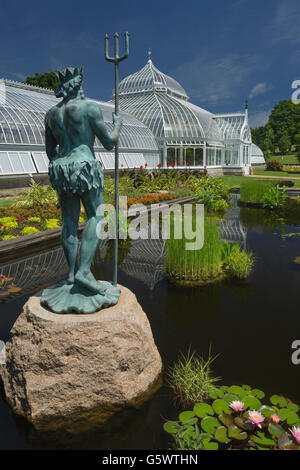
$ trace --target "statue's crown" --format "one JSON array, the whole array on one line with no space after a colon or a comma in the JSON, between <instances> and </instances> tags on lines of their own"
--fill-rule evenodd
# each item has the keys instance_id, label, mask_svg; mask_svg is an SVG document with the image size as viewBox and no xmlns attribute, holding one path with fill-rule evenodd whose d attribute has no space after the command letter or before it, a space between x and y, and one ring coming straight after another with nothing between
<instances>
[{"instance_id":1,"label":"statue's crown","mask_svg":"<svg viewBox=\"0 0 300 470\"><path fill-rule=\"evenodd\" d=\"M83 67L69 67L59 71L55 72L60 82L66 82L78 76L83 76Z\"/></svg>"}]
</instances>

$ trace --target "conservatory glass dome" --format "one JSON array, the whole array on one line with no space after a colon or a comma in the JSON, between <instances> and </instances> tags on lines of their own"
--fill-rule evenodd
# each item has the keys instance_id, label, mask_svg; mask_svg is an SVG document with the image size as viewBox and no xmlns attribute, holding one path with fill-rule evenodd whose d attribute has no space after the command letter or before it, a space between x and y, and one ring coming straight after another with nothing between
<instances>
[{"instance_id":1,"label":"conservatory glass dome","mask_svg":"<svg viewBox=\"0 0 300 470\"><path fill-rule=\"evenodd\" d=\"M128 76L120 83L119 90L121 94L126 94L157 91L155 92L166 92L171 95L185 100L189 99L184 89L176 80L161 72L155 67L150 59L148 62L143 68L137 72Z\"/></svg>"},{"instance_id":2,"label":"conservatory glass dome","mask_svg":"<svg viewBox=\"0 0 300 470\"><path fill-rule=\"evenodd\" d=\"M214 119L214 115L195 105L188 102L188 97L183 87L175 80L159 71L153 64L150 59L145 66L137 72L127 77L120 82L119 90L120 94L120 108L127 112L146 124L151 130L158 140L165 140L170 144L202 144L206 141L213 143L221 144L223 138L222 133Z\"/></svg>"},{"instance_id":3,"label":"conservatory glass dome","mask_svg":"<svg viewBox=\"0 0 300 470\"><path fill-rule=\"evenodd\" d=\"M44 118L45 114L51 107L56 105L61 99L56 98L52 91L5 80L0 80L0 144L17 144L44 145ZM121 116L123 120L122 132L120 138L120 148L139 149L157 149L156 141L153 135L146 126L135 118L121 111ZM111 131L113 126L112 121L112 114L114 109L111 104L98 101L102 111L103 117L109 131ZM96 139L96 147L103 148L99 141Z\"/></svg>"}]
</instances>

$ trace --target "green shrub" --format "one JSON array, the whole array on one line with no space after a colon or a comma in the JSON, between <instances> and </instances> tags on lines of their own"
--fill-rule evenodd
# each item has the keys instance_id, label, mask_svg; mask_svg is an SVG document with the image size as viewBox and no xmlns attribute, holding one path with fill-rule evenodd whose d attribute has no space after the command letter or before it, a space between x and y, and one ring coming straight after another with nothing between
<instances>
[{"instance_id":1,"label":"green shrub","mask_svg":"<svg viewBox=\"0 0 300 470\"><path fill-rule=\"evenodd\" d=\"M30 189L25 192L17 201L15 205L17 207L27 207L39 209L44 208L48 206L58 206L58 199L56 191L50 185L46 187L42 186L38 183L31 179Z\"/></svg>"},{"instance_id":2,"label":"green shrub","mask_svg":"<svg viewBox=\"0 0 300 470\"><path fill-rule=\"evenodd\" d=\"M268 209L272 209L277 208L283 204L287 197L286 193L285 192L285 188L284 186L280 191L278 187L272 187L268 189L264 195L263 200L264 207Z\"/></svg>"},{"instance_id":3,"label":"green shrub","mask_svg":"<svg viewBox=\"0 0 300 470\"><path fill-rule=\"evenodd\" d=\"M18 237L11 234L6 234L8 235L3 235L2 238L4 240L8 240L13 239Z\"/></svg>"},{"instance_id":4,"label":"green shrub","mask_svg":"<svg viewBox=\"0 0 300 470\"><path fill-rule=\"evenodd\" d=\"M46 219L45 222L45 228L46 230L50 229L54 229L59 227L59 220L57 219Z\"/></svg>"},{"instance_id":5,"label":"green shrub","mask_svg":"<svg viewBox=\"0 0 300 470\"><path fill-rule=\"evenodd\" d=\"M300 450L300 427L299 406L279 395L271 396L270 403L262 401L266 395L261 390L253 389L247 385L239 386L229 386L216 387L209 392L209 403L203 401L196 404L191 411L180 413L178 421L169 421L164 424L164 430L173 436L176 449L182 449L193 450L198 449L202 445L205 449L216 450L220 444L227 449L242 450Z\"/></svg>"},{"instance_id":6,"label":"green shrub","mask_svg":"<svg viewBox=\"0 0 300 470\"><path fill-rule=\"evenodd\" d=\"M30 217L29 216L28 221L32 223L37 223L41 222L41 218L39 217Z\"/></svg>"},{"instance_id":7,"label":"green shrub","mask_svg":"<svg viewBox=\"0 0 300 470\"><path fill-rule=\"evenodd\" d=\"M40 232L39 231L38 229L32 226L27 226L29 227L24 227L21 232L23 236L24 235L28 235L36 233Z\"/></svg>"},{"instance_id":8,"label":"green shrub","mask_svg":"<svg viewBox=\"0 0 300 470\"><path fill-rule=\"evenodd\" d=\"M233 244L230 243L226 241L225 240L222 244L222 259L223 263L226 263L230 256L236 253L236 252L240 252L240 247L239 243Z\"/></svg>"},{"instance_id":9,"label":"green shrub","mask_svg":"<svg viewBox=\"0 0 300 470\"><path fill-rule=\"evenodd\" d=\"M192 354L189 350L186 356L181 354L180 358L168 372L167 375L168 384L172 390L174 394L175 401L184 407L194 406L194 404L200 401L208 399L210 392L214 389L215 383L219 381L220 379L212 375L211 369L211 365L216 358L211 356L210 350L208 360L205 360L194 352Z\"/></svg>"},{"instance_id":10,"label":"green shrub","mask_svg":"<svg viewBox=\"0 0 300 470\"><path fill-rule=\"evenodd\" d=\"M18 228L18 223L14 217L5 217L0 219L0 227L1 225L3 229L4 225L7 229L14 229Z\"/></svg>"},{"instance_id":11,"label":"green shrub","mask_svg":"<svg viewBox=\"0 0 300 470\"><path fill-rule=\"evenodd\" d=\"M283 165L280 161L276 160L268 160L266 164L266 170L269 171L282 171L283 169Z\"/></svg>"},{"instance_id":12,"label":"green shrub","mask_svg":"<svg viewBox=\"0 0 300 470\"><path fill-rule=\"evenodd\" d=\"M234 252L230 254L225 263L224 268L227 273L232 277L236 279L246 279L252 271L254 263L253 259L253 255L244 251L235 250Z\"/></svg>"}]
</instances>

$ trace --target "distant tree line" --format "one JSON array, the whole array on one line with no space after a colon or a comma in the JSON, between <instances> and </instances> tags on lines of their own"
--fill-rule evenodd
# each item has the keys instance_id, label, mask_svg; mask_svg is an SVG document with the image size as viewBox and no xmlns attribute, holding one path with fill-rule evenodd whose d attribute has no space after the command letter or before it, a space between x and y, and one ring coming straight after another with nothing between
<instances>
[{"instance_id":1,"label":"distant tree line","mask_svg":"<svg viewBox=\"0 0 300 470\"><path fill-rule=\"evenodd\" d=\"M263 150L266 158L275 153L286 154L292 151L295 151L300 154L300 105L293 104L291 100L283 100L274 106L274 107L269 117L268 123L264 126L259 127L251 130L253 142Z\"/></svg>"},{"instance_id":2,"label":"distant tree line","mask_svg":"<svg viewBox=\"0 0 300 470\"><path fill-rule=\"evenodd\" d=\"M55 90L57 87L59 82L57 77L55 73L53 72L47 72L45 73L37 73L36 72L34 76L28 76L23 83L31 85L38 87L52 89L50 90Z\"/></svg>"}]
</instances>

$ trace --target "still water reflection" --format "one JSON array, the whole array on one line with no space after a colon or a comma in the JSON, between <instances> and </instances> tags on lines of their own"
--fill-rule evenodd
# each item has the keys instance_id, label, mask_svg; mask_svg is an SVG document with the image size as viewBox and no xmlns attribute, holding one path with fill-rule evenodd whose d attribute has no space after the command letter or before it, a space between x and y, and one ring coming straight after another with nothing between
<instances>
[{"instance_id":1,"label":"still water reflection","mask_svg":"<svg viewBox=\"0 0 300 470\"><path fill-rule=\"evenodd\" d=\"M180 351L185 352L190 347L205 356L211 344L213 353L221 353L215 365L214 373L223 378L223 383L230 384L246 383L262 389L267 393L281 393L299 403L299 368L291 363L291 344L296 339L300 339L299 310L300 265L294 264L294 258L300 255L300 237L283 237L287 233L300 233L300 220L293 211L291 217L269 215L263 210L236 208L228 211L226 219L221 225L222 238L232 242L239 241L240 245L253 252L255 259L255 268L248 281L210 285L206 287L178 287L168 282L164 277L163 265L166 248L163 240L146 241L140 240L125 246L119 270L120 283L132 290L149 318L156 343L166 368L176 360ZM174 407L168 387L162 387L153 399L141 410L133 415L122 417L122 425L118 425L119 432L108 430L104 436L100 430L94 429L88 434L76 436L40 435L24 422L13 417L4 401L0 401L0 449L43 448L74 448L163 449L168 447L168 437L162 430L163 419L175 419L179 411ZM60 247L1 267L0 272L13 279L13 283L22 289L16 292L8 292L2 299L0 322L0 339L7 340L10 329L30 294L45 285L66 277L66 263ZM110 248L101 243L93 267L95 275L100 279L111 279L112 269L109 253Z\"/></svg>"}]
</instances>

